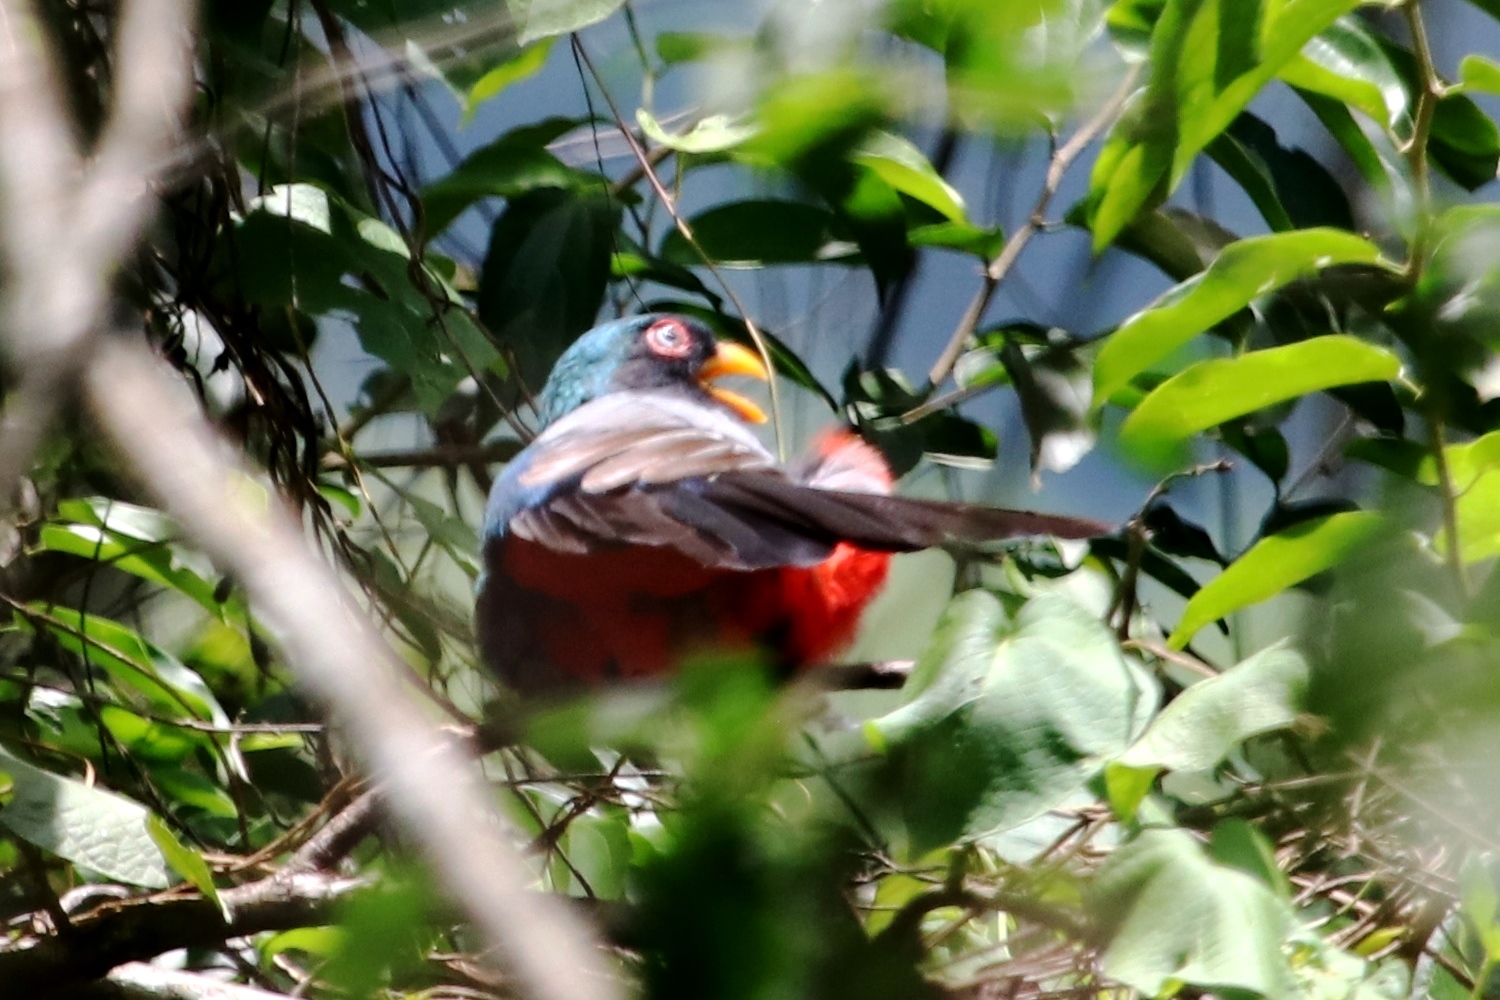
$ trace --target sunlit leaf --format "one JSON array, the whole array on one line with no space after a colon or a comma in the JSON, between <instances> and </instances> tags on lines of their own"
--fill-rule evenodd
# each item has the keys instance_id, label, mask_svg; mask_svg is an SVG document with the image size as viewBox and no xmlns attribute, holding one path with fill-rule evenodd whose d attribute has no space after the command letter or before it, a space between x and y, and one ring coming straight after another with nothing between
<instances>
[{"instance_id":1,"label":"sunlit leaf","mask_svg":"<svg viewBox=\"0 0 1500 1000\"><path fill-rule=\"evenodd\" d=\"M1060 803L1125 748L1155 705L1157 694L1143 675L1129 667L1108 629L1093 615L1060 596L1044 595L1029 601L1012 623L992 595L973 590L953 600L933 644L912 675L906 705L867 724L866 732L896 763L903 778L902 805L917 852L959 837L973 837L1013 827Z\"/></svg>"},{"instance_id":2,"label":"sunlit leaf","mask_svg":"<svg viewBox=\"0 0 1500 1000\"><path fill-rule=\"evenodd\" d=\"M184 845L161 819L154 815L147 815L147 832L163 857L173 870L189 882L206 898L219 906L226 920L232 916L220 899L210 868L200 853Z\"/></svg>"},{"instance_id":3,"label":"sunlit leaf","mask_svg":"<svg viewBox=\"0 0 1500 1000\"><path fill-rule=\"evenodd\" d=\"M1152 30L1150 57L1152 73L1142 98L1122 117L1098 158L1092 178L1090 223L1096 252L1109 245L1140 211L1160 203L1186 173L1195 156L1234 120L1277 72L1298 54L1304 44L1358 4L1356 0L1304 0L1298 3L1263 4L1234 0L1169 0Z\"/></svg>"},{"instance_id":4,"label":"sunlit leaf","mask_svg":"<svg viewBox=\"0 0 1500 1000\"><path fill-rule=\"evenodd\" d=\"M551 50L551 40L549 39L524 49L519 53L489 70L475 82L468 92L464 103L463 122L467 123L481 104L499 94L513 84L534 76L547 61Z\"/></svg>"},{"instance_id":5,"label":"sunlit leaf","mask_svg":"<svg viewBox=\"0 0 1500 1000\"><path fill-rule=\"evenodd\" d=\"M504 0L504 5L513 20L518 44L525 45L537 40L574 32L605 19L622 5L623 0Z\"/></svg>"},{"instance_id":6,"label":"sunlit leaf","mask_svg":"<svg viewBox=\"0 0 1500 1000\"><path fill-rule=\"evenodd\" d=\"M1152 390L1127 418L1120 431L1120 443L1132 456L1151 464L1167 464L1193 434L1272 405L1335 386L1392 379L1401 372L1401 361L1392 353L1351 336L1334 334L1224 359L1213 359L1196 363Z\"/></svg>"},{"instance_id":7,"label":"sunlit leaf","mask_svg":"<svg viewBox=\"0 0 1500 1000\"><path fill-rule=\"evenodd\" d=\"M1172 648L1183 648L1200 628L1240 609L1265 600L1343 562L1385 530L1385 520L1378 514L1362 511L1350 511L1307 520L1260 540L1216 578L1204 585L1184 609L1180 622L1168 640Z\"/></svg>"},{"instance_id":8,"label":"sunlit leaf","mask_svg":"<svg viewBox=\"0 0 1500 1000\"><path fill-rule=\"evenodd\" d=\"M1150 306L1127 319L1105 343L1095 362L1093 406L1100 407L1135 377L1202 332L1250 304L1253 300L1290 282L1336 264L1374 263L1380 260L1379 248L1354 234L1331 229L1314 229L1248 238L1226 247L1205 272L1175 287Z\"/></svg>"},{"instance_id":9,"label":"sunlit leaf","mask_svg":"<svg viewBox=\"0 0 1500 1000\"><path fill-rule=\"evenodd\" d=\"M1252 656L1219 675L1193 684L1163 709L1140 738L1119 758L1122 764L1137 768L1163 768L1171 770L1206 770L1214 767L1247 738L1293 725L1304 706L1310 668L1302 654L1288 644L1279 643Z\"/></svg>"},{"instance_id":10,"label":"sunlit leaf","mask_svg":"<svg viewBox=\"0 0 1500 1000\"><path fill-rule=\"evenodd\" d=\"M0 772L10 776L14 794L0 811L0 825L39 848L114 880L154 889L166 888L170 881L167 865L147 826L152 815L146 808L120 795L42 770L0 748Z\"/></svg>"},{"instance_id":11,"label":"sunlit leaf","mask_svg":"<svg viewBox=\"0 0 1500 1000\"><path fill-rule=\"evenodd\" d=\"M1185 983L1214 993L1240 989L1269 999L1294 997L1292 972L1282 945L1297 927L1289 910L1267 886L1238 870L1213 863L1188 833L1179 830L1151 829L1112 853L1091 888L1090 902L1107 940L1101 961L1104 973L1153 997L1164 994L1169 983Z\"/></svg>"}]
</instances>

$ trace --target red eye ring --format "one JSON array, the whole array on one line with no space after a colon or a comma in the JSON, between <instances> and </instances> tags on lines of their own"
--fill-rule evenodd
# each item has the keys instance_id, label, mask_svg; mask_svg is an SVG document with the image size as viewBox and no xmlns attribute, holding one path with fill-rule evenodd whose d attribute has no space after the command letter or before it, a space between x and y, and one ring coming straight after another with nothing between
<instances>
[{"instance_id":1,"label":"red eye ring","mask_svg":"<svg viewBox=\"0 0 1500 1000\"><path fill-rule=\"evenodd\" d=\"M658 357L673 359L679 359L687 357L693 349L693 342L689 331L681 321L675 318L666 318L653 323L645 332L645 340L648 347Z\"/></svg>"}]
</instances>

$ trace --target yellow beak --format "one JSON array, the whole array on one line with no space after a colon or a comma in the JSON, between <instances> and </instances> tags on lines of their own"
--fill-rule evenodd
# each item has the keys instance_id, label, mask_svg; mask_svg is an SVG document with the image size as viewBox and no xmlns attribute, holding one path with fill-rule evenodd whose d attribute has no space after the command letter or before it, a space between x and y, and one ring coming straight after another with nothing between
<instances>
[{"instance_id":1,"label":"yellow beak","mask_svg":"<svg viewBox=\"0 0 1500 1000\"><path fill-rule=\"evenodd\" d=\"M704 363L697 376L699 382L708 393L731 409L744 420L753 423L764 423L768 419L766 413L754 402L739 394L712 384L717 379L732 375L743 375L769 382L770 375L760 356L755 352L737 343L722 341L717 344L716 354Z\"/></svg>"}]
</instances>

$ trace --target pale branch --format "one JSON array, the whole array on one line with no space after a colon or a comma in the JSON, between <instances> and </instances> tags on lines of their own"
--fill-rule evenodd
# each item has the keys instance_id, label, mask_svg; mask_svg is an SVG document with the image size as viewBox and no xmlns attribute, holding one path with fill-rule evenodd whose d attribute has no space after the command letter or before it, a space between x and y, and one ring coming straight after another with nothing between
<instances>
[{"instance_id":1,"label":"pale branch","mask_svg":"<svg viewBox=\"0 0 1500 1000\"><path fill-rule=\"evenodd\" d=\"M5 291L0 307L5 330L0 349L17 374L18 387L0 417L0 509L8 508L17 483L47 430L70 399L87 343L108 316L114 273L153 210L150 188L178 133L177 120L192 92L193 66L190 39L196 6L186 0L139 0L121 5L117 30L113 101L94 154L86 164L68 115L45 22L28 0L0 0L0 127L7 139L0 147L0 263Z\"/></svg>"},{"instance_id":2,"label":"pale branch","mask_svg":"<svg viewBox=\"0 0 1500 1000\"><path fill-rule=\"evenodd\" d=\"M534 878L507 841L475 771L446 744L401 687L399 662L356 611L339 578L309 550L293 515L280 503L266 504L260 489L213 432L187 392L133 337L99 337L110 308L112 276L147 215L154 163L165 161L178 112L193 74L185 37L194 7L185 0L136 0L120 5L115 100L91 169L83 169L46 49L47 34L26 0L0 0L0 125L11 140L0 149L0 256L6 272L5 353L36 412L7 415L6 424L30 431L4 443L0 491L8 495L48 422L79 387L106 433L134 470L202 547L238 576L280 635L290 662L342 720L397 816L425 849L441 880L468 909L486 938L509 957L523 991L539 1000L590 1000L615 994L617 987L587 935L557 901L525 892ZM147 945L113 923L124 939L100 939L80 955L70 953L77 936L53 937L6 956L8 962L41 962L67 949L71 975L94 975L134 956L117 949ZM184 934L214 928L203 901L188 901ZM18 973L0 977L12 990L26 980ZM84 209L110 216L80 221Z\"/></svg>"},{"instance_id":3,"label":"pale branch","mask_svg":"<svg viewBox=\"0 0 1500 1000\"><path fill-rule=\"evenodd\" d=\"M1045 214L1070 167L1094 139L1114 121L1134 88L1140 66L1132 66L1105 104L1052 154L1041 190L1026 221L1007 240L999 253L984 269L980 288L966 309L948 342L931 369L928 380L935 387L948 377L1003 280L1009 273L1033 236L1046 225Z\"/></svg>"},{"instance_id":4,"label":"pale branch","mask_svg":"<svg viewBox=\"0 0 1500 1000\"><path fill-rule=\"evenodd\" d=\"M187 389L138 342L122 337L101 338L84 373L84 396L97 423L142 482L206 552L237 577L305 684L326 702L375 780L392 814L411 832L439 879L472 916L487 940L501 951L524 993L539 1000L591 1000L616 996L620 987L587 932L561 900L528 891L535 878L510 841L473 766L440 734L404 688L402 664L359 613L341 579L308 549L297 521L282 502L267 502L233 449L215 435Z\"/></svg>"}]
</instances>

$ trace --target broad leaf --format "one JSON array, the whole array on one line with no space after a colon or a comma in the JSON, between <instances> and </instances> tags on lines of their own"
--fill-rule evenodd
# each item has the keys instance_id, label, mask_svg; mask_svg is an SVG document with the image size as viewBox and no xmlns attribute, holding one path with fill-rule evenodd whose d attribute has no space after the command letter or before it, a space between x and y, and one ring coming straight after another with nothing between
<instances>
[{"instance_id":1,"label":"broad leaf","mask_svg":"<svg viewBox=\"0 0 1500 1000\"><path fill-rule=\"evenodd\" d=\"M1292 997L1295 984L1283 944L1297 927L1288 908L1267 886L1238 870L1214 863L1187 833L1173 829L1151 829L1112 853L1093 884L1089 902L1107 938L1102 958L1103 973L1154 997L1168 993L1170 983L1183 983L1211 992L1246 991L1268 998Z\"/></svg>"},{"instance_id":2,"label":"broad leaf","mask_svg":"<svg viewBox=\"0 0 1500 1000\"><path fill-rule=\"evenodd\" d=\"M939 635L910 678L908 704L866 725L869 737L889 754L903 779L902 805L916 852L959 838L972 838L1017 826L1065 800L1129 744L1156 702L1156 692L1144 676L1127 665L1112 634L1096 617L1058 594L1035 597L1010 621L993 595L974 590L955 598L944 618Z\"/></svg>"},{"instance_id":3,"label":"broad leaf","mask_svg":"<svg viewBox=\"0 0 1500 1000\"><path fill-rule=\"evenodd\" d=\"M1120 763L1130 767L1193 771L1213 768L1241 743L1253 736L1291 726L1304 708L1309 675L1308 663L1297 650L1283 642L1263 650L1215 677L1195 683L1175 699L1152 722L1142 737L1121 756Z\"/></svg>"},{"instance_id":4,"label":"broad leaf","mask_svg":"<svg viewBox=\"0 0 1500 1000\"><path fill-rule=\"evenodd\" d=\"M553 118L514 130L472 152L451 172L428 186L422 194L426 232L431 236L438 235L467 208L482 198L494 197L510 198L540 189L602 190L607 182L600 176L566 166L546 146L578 125L575 119Z\"/></svg>"},{"instance_id":5,"label":"broad leaf","mask_svg":"<svg viewBox=\"0 0 1500 1000\"><path fill-rule=\"evenodd\" d=\"M0 825L39 848L114 880L153 889L166 888L170 883L168 867L147 826L152 814L141 805L114 793L42 770L0 748L0 774L8 775L13 786L13 795L0 811Z\"/></svg>"},{"instance_id":6,"label":"broad leaf","mask_svg":"<svg viewBox=\"0 0 1500 1000\"><path fill-rule=\"evenodd\" d=\"M604 20L623 4L623 0L504 0L504 5L513 20L518 44L525 45L537 40L574 32Z\"/></svg>"},{"instance_id":7,"label":"broad leaf","mask_svg":"<svg viewBox=\"0 0 1500 1000\"><path fill-rule=\"evenodd\" d=\"M689 219L689 226L703 251L716 263L729 267L750 267L772 264L789 264L848 260L858 252L851 240L837 238L833 232L837 224L833 212L808 203L780 200L747 200L724 204L707 210ZM668 231L659 253L665 260L682 265L702 264L702 258L676 229Z\"/></svg>"},{"instance_id":8,"label":"broad leaf","mask_svg":"<svg viewBox=\"0 0 1500 1000\"><path fill-rule=\"evenodd\" d=\"M1351 511L1306 520L1259 541L1215 579L1204 585L1184 609L1180 622L1167 641L1174 648L1183 648L1200 628L1235 611L1267 599L1341 563L1385 530L1385 521L1378 513Z\"/></svg>"}]
</instances>

